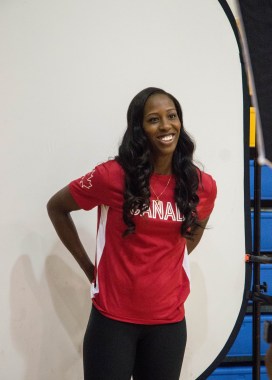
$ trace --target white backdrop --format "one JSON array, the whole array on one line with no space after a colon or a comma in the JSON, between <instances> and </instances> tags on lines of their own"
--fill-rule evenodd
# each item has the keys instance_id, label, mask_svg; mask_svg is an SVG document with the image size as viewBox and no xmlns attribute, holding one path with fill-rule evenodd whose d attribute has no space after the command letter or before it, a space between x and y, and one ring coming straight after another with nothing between
<instances>
[{"instance_id":1,"label":"white backdrop","mask_svg":"<svg viewBox=\"0 0 272 380\"><path fill-rule=\"evenodd\" d=\"M3 0L0 4L1 98L1 221L1 270L0 377L6 380L82 380L82 340L90 309L88 282L57 238L47 216L45 203L53 193L100 162L115 155L126 124L126 110L131 99L139 90L149 86L161 87L175 95L182 103L185 126L197 142L196 157L218 182L218 200L202 243L191 256L192 292L186 306L189 337L181 379L193 380L209 366L224 346L236 321L242 301L244 286L244 251L242 92L241 72L237 45L229 23L219 3L214 0L118 0L114 1L58 0ZM79 212L74 215L81 236L92 258L95 245L96 212Z\"/></svg>"}]
</instances>

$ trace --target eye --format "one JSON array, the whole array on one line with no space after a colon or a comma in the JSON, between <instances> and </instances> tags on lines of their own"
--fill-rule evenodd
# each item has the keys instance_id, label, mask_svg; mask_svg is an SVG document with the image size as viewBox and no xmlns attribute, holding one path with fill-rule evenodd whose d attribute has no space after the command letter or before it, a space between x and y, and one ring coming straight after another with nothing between
<instances>
[{"instance_id":1,"label":"eye","mask_svg":"<svg viewBox=\"0 0 272 380\"><path fill-rule=\"evenodd\" d=\"M154 116L155 117L150 117L148 120L149 123L154 124L158 122L159 120L159 118Z\"/></svg>"},{"instance_id":2,"label":"eye","mask_svg":"<svg viewBox=\"0 0 272 380\"><path fill-rule=\"evenodd\" d=\"M178 113L173 112L168 115L169 119L176 119L178 117L177 114Z\"/></svg>"}]
</instances>

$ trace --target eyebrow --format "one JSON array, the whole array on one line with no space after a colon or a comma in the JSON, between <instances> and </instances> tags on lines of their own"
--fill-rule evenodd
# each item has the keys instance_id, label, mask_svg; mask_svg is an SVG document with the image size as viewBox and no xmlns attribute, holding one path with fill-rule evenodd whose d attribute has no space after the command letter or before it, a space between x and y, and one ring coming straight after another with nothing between
<instances>
[{"instance_id":1,"label":"eyebrow","mask_svg":"<svg viewBox=\"0 0 272 380\"><path fill-rule=\"evenodd\" d=\"M152 112L151 112L144 116L147 117L153 115L158 114L158 112L154 111ZM167 112L172 111L176 111L177 112L176 108L170 108L166 110Z\"/></svg>"}]
</instances>

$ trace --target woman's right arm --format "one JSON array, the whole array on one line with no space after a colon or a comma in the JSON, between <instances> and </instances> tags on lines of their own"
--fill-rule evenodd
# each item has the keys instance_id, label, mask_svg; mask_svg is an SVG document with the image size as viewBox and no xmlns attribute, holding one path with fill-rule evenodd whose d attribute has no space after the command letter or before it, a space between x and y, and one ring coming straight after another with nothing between
<instances>
[{"instance_id":1,"label":"woman's right arm","mask_svg":"<svg viewBox=\"0 0 272 380\"><path fill-rule=\"evenodd\" d=\"M73 221L70 214L73 211L79 210L80 208L75 201L72 196L69 190L68 185L55 194L48 202L47 207L48 213L52 223L60 239L65 246L71 253L74 257L88 278L91 283L94 279L94 266L90 259L81 242L77 231Z\"/></svg>"}]
</instances>

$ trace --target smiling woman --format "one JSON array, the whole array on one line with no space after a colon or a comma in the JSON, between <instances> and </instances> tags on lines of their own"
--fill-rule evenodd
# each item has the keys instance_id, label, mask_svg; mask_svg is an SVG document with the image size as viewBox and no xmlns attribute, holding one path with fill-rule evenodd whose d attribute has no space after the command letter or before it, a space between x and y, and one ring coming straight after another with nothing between
<instances>
[{"instance_id":1,"label":"smiling woman","mask_svg":"<svg viewBox=\"0 0 272 380\"><path fill-rule=\"evenodd\" d=\"M118 154L115 158L97 166L86 175L75 180L51 198L48 204L49 215L60 238L78 262L90 281L93 306L84 341L84 380L107 379L129 380L133 374L133 380L178 380L180 374L187 338L184 303L190 293L190 283L188 269L188 255L200 241L206 224L213 209L216 193L216 184L211 176L199 170L193 162L194 144L184 129L180 104L172 95L159 88L149 87L137 94L130 103L127 114L127 127ZM89 210L98 205L97 245L95 265L92 264L79 238L69 212L80 209Z\"/></svg>"}]
</instances>

